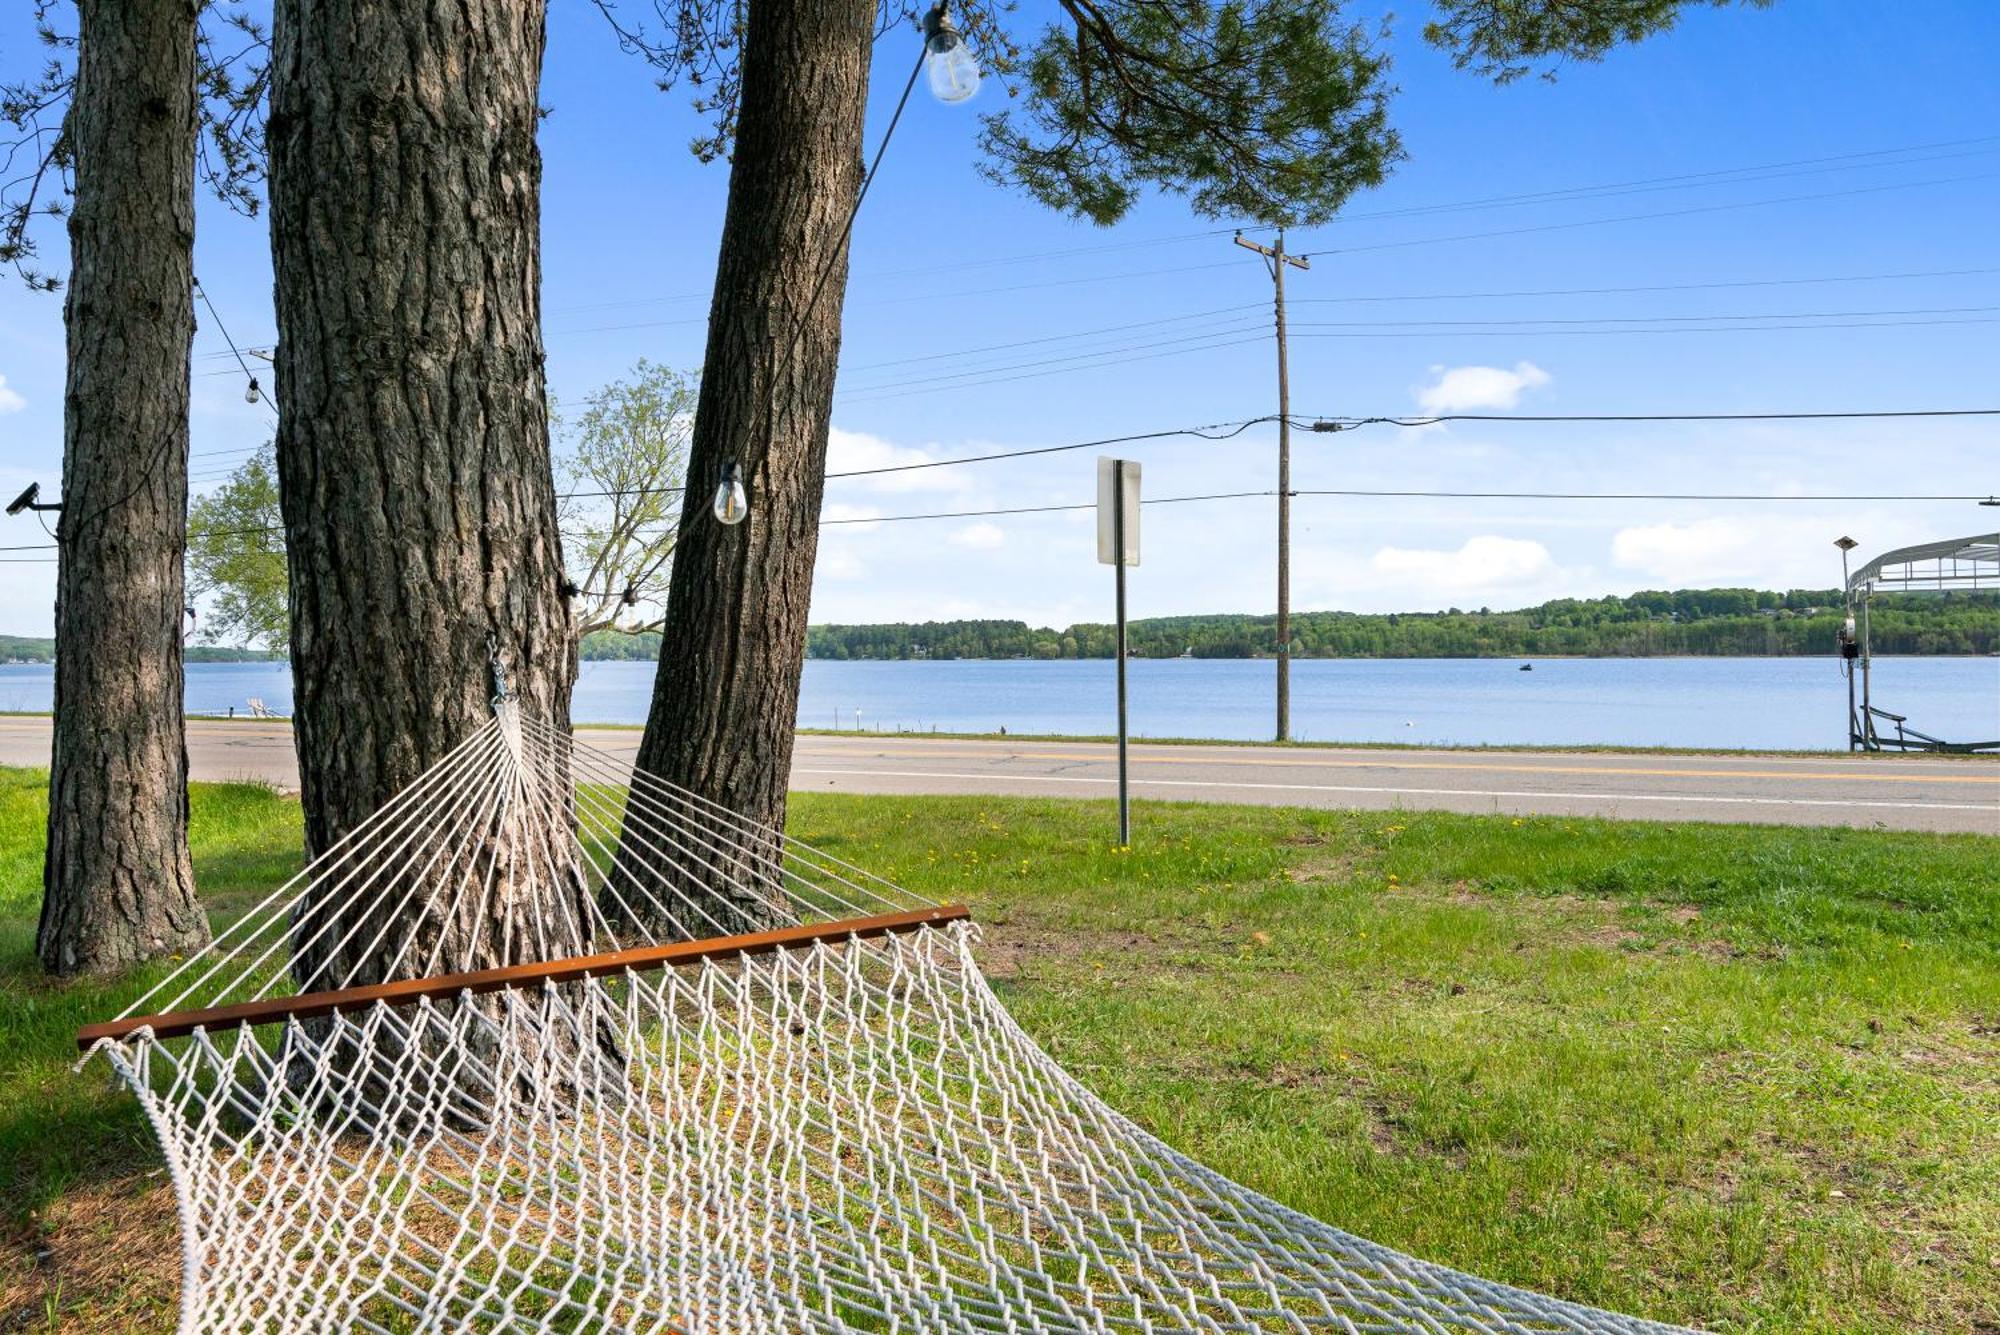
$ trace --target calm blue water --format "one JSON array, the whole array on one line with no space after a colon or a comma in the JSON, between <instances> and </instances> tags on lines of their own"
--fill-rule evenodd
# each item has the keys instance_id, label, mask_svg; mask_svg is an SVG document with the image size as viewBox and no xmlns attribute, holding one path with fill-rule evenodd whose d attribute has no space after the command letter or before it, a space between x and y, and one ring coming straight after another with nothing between
<instances>
[{"instance_id":1,"label":"calm blue water","mask_svg":"<svg viewBox=\"0 0 2000 1335\"><path fill-rule=\"evenodd\" d=\"M1511 660L1308 660L1293 664L1293 733L1304 740L1495 744L1611 744L1765 748L1842 748L1846 687L1832 658L1538 660L1530 673ZM810 662L803 681L799 722L819 728L867 729L1107 734L1115 729L1113 663L1094 661ZM1139 660L1130 665L1134 735L1256 739L1271 735L1274 664L1265 660ZM2000 738L2000 658L1884 658L1875 665L1875 703L1908 716L1913 727L1954 740ZM282 663L190 664L186 705L192 713L243 712L251 696L283 714L291 705L290 669ZM644 722L654 672L651 662L583 663L572 712L579 722ZM0 665L0 710L48 710L52 699L52 669L43 665Z\"/></svg>"}]
</instances>

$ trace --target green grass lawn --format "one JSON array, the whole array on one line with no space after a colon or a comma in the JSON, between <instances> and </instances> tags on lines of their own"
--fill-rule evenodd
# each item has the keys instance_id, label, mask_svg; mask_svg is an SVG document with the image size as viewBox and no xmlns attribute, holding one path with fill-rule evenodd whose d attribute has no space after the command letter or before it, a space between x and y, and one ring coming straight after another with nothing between
<instances>
[{"instance_id":1,"label":"green grass lawn","mask_svg":"<svg viewBox=\"0 0 2000 1335\"><path fill-rule=\"evenodd\" d=\"M968 902L984 925L987 969L1013 1012L1081 1079L1174 1145L1280 1200L1385 1244L1511 1282L1677 1322L1742 1332L2000 1331L2000 838L1828 830L1140 804L1131 852L1110 848L1108 803L804 795L793 801L792 832L928 896ZM39 773L0 771L0 1330L169 1328L178 1256L170 1205L148 1131L99 1065L71 1075L73 1028L117 1011L136 985L50 985L31 955L45 798ZM223 913L298 865L297 805L255 787L197 785L192 839L204 897Z\"/></svg>"}]
</instances>

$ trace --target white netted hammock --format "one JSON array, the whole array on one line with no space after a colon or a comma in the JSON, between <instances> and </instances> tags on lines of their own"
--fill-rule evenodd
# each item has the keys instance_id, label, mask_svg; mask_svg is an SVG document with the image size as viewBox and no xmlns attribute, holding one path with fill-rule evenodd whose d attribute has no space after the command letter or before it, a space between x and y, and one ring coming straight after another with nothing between
<instances>
[{"instance_id":1,"label":"white netted hammock","mask_svg":"<svg viewBox=\"0 0 2000 1335\"><path fill-rule=\"evenodd\" d=\"M181 1219L183 1332L352 1330L1666 1332L1666 1326L1557 1301L1401 1255L1288 1209L1189 1160L1105 1105L1056 1065L1010 1018L975 966L970 921L589 748L502 701L492 722L112 1022L83 1031L141 1101L165 1155ZM322 995L387 980L414 980L343 997ZM624 956L537 968L608 950ZM496 957L522 967L477 972Z\"/></svg>"}]
</instances>

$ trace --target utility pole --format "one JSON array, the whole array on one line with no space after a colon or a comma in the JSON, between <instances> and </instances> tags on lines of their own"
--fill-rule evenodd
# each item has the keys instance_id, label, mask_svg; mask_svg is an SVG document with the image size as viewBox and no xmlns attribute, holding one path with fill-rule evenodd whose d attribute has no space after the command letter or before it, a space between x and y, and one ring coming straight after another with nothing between
<instances>
[{"instance_id":1,"label":"utility pole","mask_svg":"<svg viewBox=\"0 0 2000 1335\"><path fill-rule=\"evenodd\" d=\"M1289 709L1290 626L1289 621L1289 544L1291 487L1288 364L1284 283L1286 266L1309 270L1309 257L1289 255L1284 250L1284 229L1279 227L1275 247L1267 247L1244 238L1239 231L1234 243L1262 255L1273 280L1278 379L1278 520L1276 737L1281 742L1290 740Z\"/></svg>"}]
</instances>

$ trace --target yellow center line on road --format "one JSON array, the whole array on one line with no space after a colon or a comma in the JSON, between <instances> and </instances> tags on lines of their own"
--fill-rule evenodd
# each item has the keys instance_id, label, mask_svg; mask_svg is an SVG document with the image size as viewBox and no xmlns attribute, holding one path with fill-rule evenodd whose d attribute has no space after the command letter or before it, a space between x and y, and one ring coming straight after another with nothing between
<instances>
[{"instance_id":1,"label":"yellow center line on road","mask_svg":"<svg viewBox=\"0 0 2000 1335\"><path fill-rule=\"evenodd\" d=\"M1469 788L1433 788L1396 786L1133 778L1134 786L1180 789L1212 789L1234 792L1250 790L1551 801L1567 801L1615 808L1620 802L1647 802L1680 805L1718 805L1742 807L1827 808L1871 808L1932 811L2000 811L1983 804L1855 798L1811 798L1640 792L1587 792ZM934 780L958 780L986 784L998 779L1019 784L1060 784L1108 787L1115 785L1115 778L1025 773L1004 774L917 770L906 771L855 769L798 768L794 774Z\"/></svg>"},{"instance_id":2,"label":"yellow center line on road","mask_svg":"<svg viewBox=\"0 0 2000 1335\"><path fill-rule=\"evenodd\" d=\"M1392 770L1664 778L1952 784L2000 787L2000 773L1888 772L1876 768L1877 760L1856 760L1852 769L1807 770L1801 769L1693 768L1629 765L1571 764L1489 760L1402 759L1383 754L1349 757L1247 756L1218 747L1214 753L1169 755L1142 744L1130 754L1133 766L1209 766L1251 770L1269 768L1343 770ZM1114 763L1115 753L1109 743L1080 743L1067 750L1013 750L1000 743L977 748L929 741L849 743L801 737L801 753L831 759L896 759L904 762L937 759L976 759L1007 762L1061 762L1104 765ZM189 733L207 738L291 741L288 723L189 724ZM48 730L47 719L0 719L0 730ZM1952 767L1980 763L1975 760L1944 762ZM611 739L598 736L599 746Z\"/></svg>"},{"instance_id":3,"label":"yellow center line on road","mask_svg":"<svg viewBox=\"0 0 2000 1335\"><path fill-rule=\"evenodd\" d=\"M1394 769L1533 774L1795 780L1971 784L2000 786L2000 774L1979 775L1757 770L1559 764L1485 763L1378 758L1358 759L1322 759L1160 755L1135 750L1129 758L1133 765L1197 765L1247 768ZM878 756L906 761L925 758L979 758L1012 761L1068 761L1074 763L1113 763L1116 755L1103 751L1048 752L928 749L931 744L921 742L916 748L814 748L815 754L852 759Z\"/></svg>"}]
</instances>

